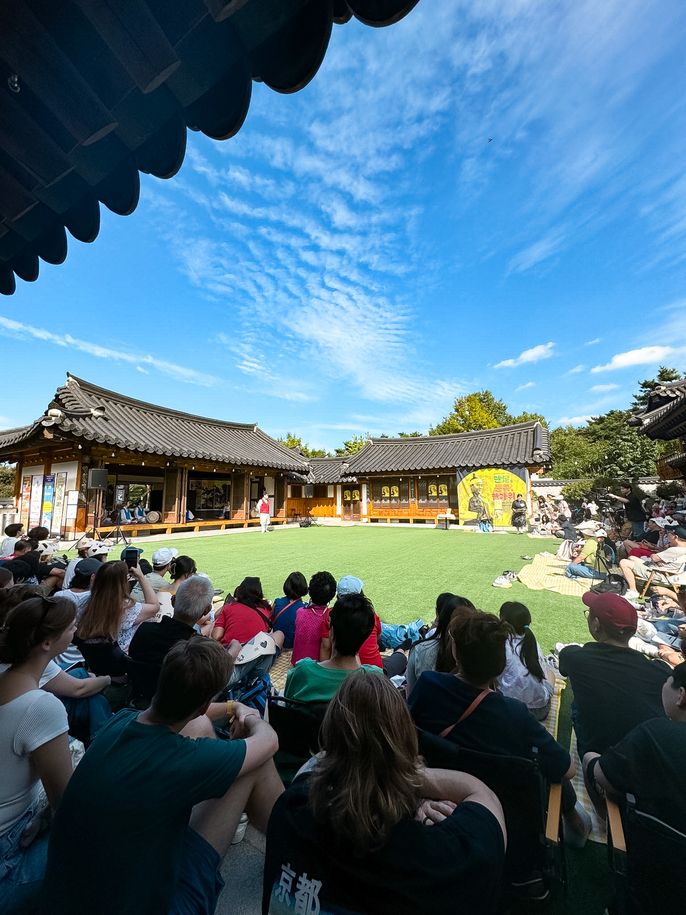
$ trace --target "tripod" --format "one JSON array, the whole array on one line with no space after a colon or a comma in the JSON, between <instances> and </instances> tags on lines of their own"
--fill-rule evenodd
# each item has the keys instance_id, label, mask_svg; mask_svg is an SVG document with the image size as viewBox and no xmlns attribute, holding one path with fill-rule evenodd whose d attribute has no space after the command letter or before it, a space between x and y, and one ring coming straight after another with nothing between
<instances>
[{"instance_id":1,"label":"tripod","mask_svg":"<svg viewBox=\"0 0 686 915\"><path fill-rule=\"evenodd\" d=\"M82 541L90 539L96 541L109 541L116 545L121 542L128 546L130 541L122 529L118 517L112 532L103 537L99 530L97 518L94 517L93 526L82 534L69 549L74 549L78 550ZM103 520L108 517L107 514L103 514L100 519L100 524L102 524Z\"/></svg>"}]
</instances>

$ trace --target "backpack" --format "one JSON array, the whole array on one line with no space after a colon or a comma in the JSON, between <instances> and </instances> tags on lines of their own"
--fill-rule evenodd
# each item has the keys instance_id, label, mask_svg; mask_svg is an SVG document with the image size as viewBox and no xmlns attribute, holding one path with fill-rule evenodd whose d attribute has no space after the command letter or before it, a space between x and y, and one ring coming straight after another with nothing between
<instances>
[{"instance_id":1,"label":"backpack","mask_svg":"<svg viewBox=\"0 0 686 915\"><path fill-rule=\"evenodd\" d=\"M221 701L234 700L257 710L261 717L264 717L267 700L273 689L269 674L257 677L246 677L230 685L223 693Z\"/></svg>"},{"instance_id":2,"label":"backpack","mask_svg":"<svg viewBox=\"0 0 686 915\"><path fill-rule=\"evenodd\" d=\"M604 580L591 587L590 590L596 593L614 593L623 596L628 589L627 583L623 576L610 572Z\"/></svg>"}]
</instances>

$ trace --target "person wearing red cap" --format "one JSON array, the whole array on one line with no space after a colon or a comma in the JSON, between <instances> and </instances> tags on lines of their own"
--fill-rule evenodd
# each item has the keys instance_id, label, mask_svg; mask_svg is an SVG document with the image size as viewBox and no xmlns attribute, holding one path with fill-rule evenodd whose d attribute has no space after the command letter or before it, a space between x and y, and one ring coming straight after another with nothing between
<instances>
[{"instance_id":1,"label":"person wearing red cap","mask_svg":"<svg viewBox=\"0 0 686 915\"><path fill-rule=\"evenodd\" d=\"M569 678L574 696L572 712L580 756L591 751L601 753L620 741L632 728L653 717L664 717L661 698L663 684L672 670L660 660L651 660L629 647L629 640L636 632L638 621L636 610L628 601L616 594L589 591L581 597L587 607L588 629L594 640L582 646L570 645L562 649L559 656L559 669L562 676Z\"/></svg>"}]
</instances>

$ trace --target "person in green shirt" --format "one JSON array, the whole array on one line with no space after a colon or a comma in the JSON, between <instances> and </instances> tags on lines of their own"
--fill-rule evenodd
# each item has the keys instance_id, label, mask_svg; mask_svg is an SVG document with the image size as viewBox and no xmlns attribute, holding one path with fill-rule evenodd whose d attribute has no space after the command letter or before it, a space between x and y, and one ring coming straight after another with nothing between
<instances>
[{"instance_id":1,"label":"person in green shirt","mask_svg":"<svg viewBox=\"0 0 686 915\"><path fill-rule=\"evenodd\" d=\"M603 529L593 530L578 525L577 529L584 535L584 541L580 549L575 555L574 560L566 566L565 575L570 578L603 579L607 577L607 573L596 568L596 556L600 545L599 541L607 537L606 533Z\"/></svg>"},{"instance_id":2,"label":"person in green shirt","mask_svg":"<svg viewBox=\"0 0 686 915\"><path fill-rule=\"evenodd\" d=\"M40 915L72 915L74 908L100 915L143 913L149 915L209 915L214 912L223 881L218 870L244 810L255 827L265 833L271 809L284 788L271 760L279 744L275 733L255 710L236 702L231 706L211 701L227 684L233 663L222 645L200 635L175 644L165 656L152 705L146 710L124 709L101 729L72 776L53 820ZM232 713L231 740L216 739L210 722Z\"/></svg>"},{"instance_id":3,"label":"person in green shirt","mask_svg":"<svg viewBox=\"0 0 686 915\"><path fill-rule=\"evenodd\" d=\"M334 696L342 682L352 673L361 669L383 675L382 668L361 664L357 653L374 628L374 611L370 600L362 592L340 596L330 613L332 655L328 660L317 662L310 658L303 658L288 673L285 688L285 697L307 702L327 702Z\"/></svg>"}]
</instances>

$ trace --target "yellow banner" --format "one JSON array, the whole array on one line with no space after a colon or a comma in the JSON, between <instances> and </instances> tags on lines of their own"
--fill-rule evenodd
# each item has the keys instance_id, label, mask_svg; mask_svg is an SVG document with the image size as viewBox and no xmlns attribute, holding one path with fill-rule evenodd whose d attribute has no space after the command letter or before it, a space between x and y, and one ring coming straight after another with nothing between
<instances>
[{"instance_id":1,"label":"yellow banner","mask_svg":"<svg viewBox=\"0 0 686 915\"><path fill-rule=\"evenodd\" d=\"M511 504L518 495L527 500L526 487L524 481L515 474L507 470L486 468L468 474L458 485L459 524L477 524L482 520L488 520L496 527L511 526Z\"/></svg>"}]
</instances>

